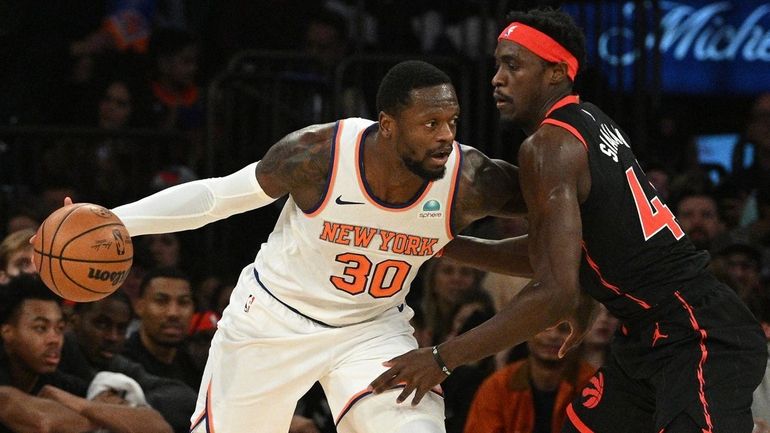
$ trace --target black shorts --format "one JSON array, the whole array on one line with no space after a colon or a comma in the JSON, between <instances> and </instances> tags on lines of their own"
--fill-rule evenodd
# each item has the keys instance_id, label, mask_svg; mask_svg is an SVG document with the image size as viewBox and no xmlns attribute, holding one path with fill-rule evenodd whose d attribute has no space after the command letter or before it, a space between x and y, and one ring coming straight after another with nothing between
<instances>
[{"instance_id":1,"label":"black shorts","mask_svg":"<svg viewBox=\"0 0 770 433\"><path fill-rule=\"evenodd\" d=\"M767 349L765 336L753 316L730 288L714 281L705 286L693 287L675 293L672 302L657 308L644 319L624 324L612 343L612 353L605 366L600 369L578 398L569 405L563 433L751 433L753 425L751 413L752 393L761 381L765 372Z\"/></svg>"}]
</instances>

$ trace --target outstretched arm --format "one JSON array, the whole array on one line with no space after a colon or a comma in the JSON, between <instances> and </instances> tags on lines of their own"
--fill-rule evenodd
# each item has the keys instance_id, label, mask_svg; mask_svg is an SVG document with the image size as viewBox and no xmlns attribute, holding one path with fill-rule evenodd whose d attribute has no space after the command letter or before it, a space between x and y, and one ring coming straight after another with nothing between
<instances>
[{"instance_id":1,"label":"outstretched arm","mask_svg":"<svg viewBox=\"0 0 770 433\"><path fill-rule=\"evenodd\" d=\"M225 177L202 179L174 186L135 202L112 209L125 225L131 236L196 229L212 222L267 205L287 193L291 193L299 205L312 199L313 192L322 186L328 169L328 164L332 124L312 126L288 135L271 147L263 159ZM315 183L320 183L320 187L315 187Z\"/></svg>"},{"instance_id":2,"label":"outstretched arm","mask_svg":"<svg viewBox=\"0 0 770 433\"><path fill-rule=\"evenodd\" d=\"M478 238L469 236L457 236L444 247L444 255L468 265L485 271L521 277L531 278L533 273L528 254L528 235L498 240Z\"/></svg>"},{"instance_id":3,"label":"outstretched arm","mask_svg":"<svg viewBox=\"0 0 770 433\"><path fill-rule=\"evenodd\" d=\"M398 400L403 401L415 390L414 404L418 403L424 394L447 377L437 366L437 359L443 359L449 371L460 365L475 361L527 340L540 331L566 320L573 326L573 332L565 345L572 346L583 334L582 325L573 318L583 304L578 283L582 230L579 207L579 194L584 193L590 181L586 153L581 143L563 130L545 126L523 143L520 153L520 170L521 186L529 212L529 251L534 274L532 281L502 310L490 320L468 332L442 344L436 359L432 349L419 349L393 359L385 364L391 368L371 383L376 393L401 383L407 383Z\"/></svg>"}]
</instances>

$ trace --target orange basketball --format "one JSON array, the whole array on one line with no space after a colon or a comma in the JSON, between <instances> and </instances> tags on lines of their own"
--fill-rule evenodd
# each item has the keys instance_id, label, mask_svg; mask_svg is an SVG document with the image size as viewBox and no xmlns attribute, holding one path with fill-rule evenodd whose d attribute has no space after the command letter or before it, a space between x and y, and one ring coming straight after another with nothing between
<instances>
[{"instance_id":1,"label":"orange basketball","mask_svg":"<svg viewBox=\"0 0 770 433\"><path fill-rule=\"evenodd\" d=\"M104 207L87 203L77 203L60 208L49 216L38 229L34 242L34 263L42 280L53 292L66 299L78 302L88 302L98 300L112 293L123 283L129 272L133 257L133 245L127 230L117 216Z\"/></svg>"}]
</instances>

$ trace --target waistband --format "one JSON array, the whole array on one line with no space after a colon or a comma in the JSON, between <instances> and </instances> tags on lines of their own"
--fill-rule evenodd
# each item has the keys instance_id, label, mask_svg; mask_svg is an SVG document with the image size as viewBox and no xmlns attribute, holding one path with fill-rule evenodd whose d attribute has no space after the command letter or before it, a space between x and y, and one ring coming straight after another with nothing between
<instances>
[{"instance_id":1,"label":"waistband","mask_svg":"<svg viewBox=\"0 0 770 433\"><path fill-rule=\"evenodd\" d=\"M728 290L732 290L711 274L706 272L694 279L682 285L677 289L672 291L657 302L651 309L642 311L638 314L620 321L624 328L630 333L646 329L663 320L670 320L676 317L677 313L681 313L682 317L686 317L686 313L684 309L680 298L684 299L688 304L693 304L708 294L719 289Z\"/></svg>"}]
</instances>

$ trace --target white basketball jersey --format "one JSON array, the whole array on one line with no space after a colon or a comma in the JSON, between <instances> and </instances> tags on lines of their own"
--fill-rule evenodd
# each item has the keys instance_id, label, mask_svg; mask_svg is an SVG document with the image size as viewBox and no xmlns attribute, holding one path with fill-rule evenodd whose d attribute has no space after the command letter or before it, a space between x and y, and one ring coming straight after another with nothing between
<instances>
[{"instance_id":1,"label":"white basketball jersey","mask_svg":"<svg viewBox=\"0 0 770 433\"><path fill-rule=\"evenodd\" d=\"M407 203L397 206L384 203L374 197L365 180L363 162L363 145L366 135L377 130L377 123L365 119L352 118L338 121L335 130L330 171L326 191L319 204L308 212L301 210L289 196L273 231L258 253L255 262L255 270L261 287L286 306L307 317L330 326L342 326L366 321L389 309L401 305L421 265L451 240L450 214L461 164L460 146L455 142L447 163L446 175L440 180L429 182Z\"/></svg>"}]
</instances>

